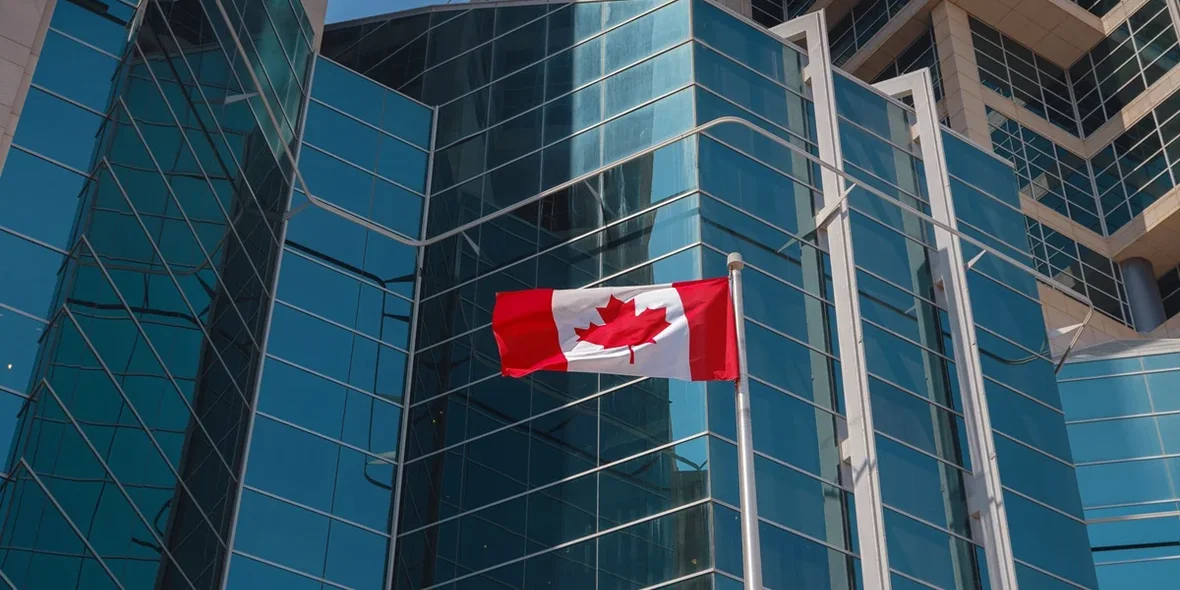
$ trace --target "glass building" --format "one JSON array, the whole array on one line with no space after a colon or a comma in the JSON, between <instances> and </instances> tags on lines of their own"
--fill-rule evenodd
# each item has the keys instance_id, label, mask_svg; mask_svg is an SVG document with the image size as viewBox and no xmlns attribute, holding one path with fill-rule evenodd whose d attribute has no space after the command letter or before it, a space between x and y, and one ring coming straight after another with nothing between
<instances>
[{"instance_id":1,"label":"glass building","mask_svg":"<svg viewBox=\"0 0 1180 590\"><path fill-rule=\"evenodd\" d=\"M762 578L766 589L1117 589L1126 579L1094 542L1114 500L1092 487L1095 453L1119 446L1076 434L1091 419L1142 415L1140 410L1075 418L1081 347L1105 337L1142 338L1168 330L1177 264L1157 239L1169 226L1155 213L1171 199L1170 99L1152 103L1177 45L1165 2L1070 5L1080 20L1127 14L1069 61L977 7L918 2L643 0L446 4L321 26L318 7L291 0L183 0L98 3L64 0L44 8L40 34L0 178L0 434L6 458L0 492L0 587L77 589L728 590L744 586L732 385L561 373L502 378L489 320L497 291L644 284L722 276L728 252L743 253ZM1131 48L1134 68L1108 76L1105 59ZM1121 107L1142 109L1147 117L1120 131Z\"/></svg>"},{"instance_id":2,"label":"glass building","mask_svg":"<svg viewBox=\"0 0 1180 590\"><path fill-rule=\"evenodd\" d=\"M1167 587L1176 576L1180 555L1180 545L1177 541L1177 448L1178 386L1180 360L1175 339L1143 343L1132 341L1112 343L1087 349L1062 370L1060 388L1073 450L1098 578L1102 588L1138 587L1147 588Z\"/></svg>"}]
</instances>

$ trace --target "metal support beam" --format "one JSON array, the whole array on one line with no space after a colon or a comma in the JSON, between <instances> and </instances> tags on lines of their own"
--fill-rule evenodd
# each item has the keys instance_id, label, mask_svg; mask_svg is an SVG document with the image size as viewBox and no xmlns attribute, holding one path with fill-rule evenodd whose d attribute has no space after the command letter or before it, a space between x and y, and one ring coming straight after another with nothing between
<instances>
[{"instance_id":1,"label":"metal support beam","mask_svg":"<svg viewBox=\"0 0 1180 590\"><path fill-rule=\"evenodd\" d=\"M956 216L929 69L923 69L875 84L878 90L897 97L910 95L914 102L932 217L940 222L933 227L943 285L938 294L948 311L959 384L964 407L969 448L973 461L973 473L965 482L968 492L968 507L973 517L971 524L974 538L981 540L985 548L988 576L992 589L1016 590L1018 585L985 389L974 319L967 284L968 265L978 261L979 256L965 264L961 241L958 232L947 228L957 228Z\"/></svg>"},{"instance_id":2,"label":"metal support beam","mask_svg":"<svg viewBox=\"0 0 1180 590\"><path fill-rule=\"evenodd\" d=\"M803 42L808 56L807 74L815 109L817 141L820 160L830 165L821 167L821 183L824 202L819 221L825 221L828 214L835 215L821 230L827 234L832 271L833 299L836 312L841 368L849 437L841 444L849 459L848 470L856 500L855 513L864 587L879 590L890 590L891 585L871 402L869 395L857 281L851 235L851 220L847 197L853 186L845 182L836 108L832 66L825 19L822 12L814 12L773 27L772 32L788 40Z\"/></svg>"}]
</instances>

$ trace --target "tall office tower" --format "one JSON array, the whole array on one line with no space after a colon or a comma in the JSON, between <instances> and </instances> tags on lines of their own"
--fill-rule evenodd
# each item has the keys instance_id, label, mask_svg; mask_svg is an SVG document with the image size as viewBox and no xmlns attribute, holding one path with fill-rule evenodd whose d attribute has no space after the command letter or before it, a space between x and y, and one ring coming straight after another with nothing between
<instances>
[{"instance_id":1,"label":"tall office tower","mask_svg":"<svg viewBox=\"0 0 1180 590\"><path fill-rule=\"evenodd\" d=\"M0 22L1 137L12 136L0 179L0 412L7 459L0 494L0 581L13 588L694 589L741 588L743 576L732 385L594 375L539 374L515 381L501 377L489 319L496 291L655 283L723 275L727 252L744 254L762 578L767 589L1098 588L1086 525L1091 495L1079 486L1056 377L1061 361L1097 342L1167 336L1179 277L1169 233L1171 193L1170 68L1179 57L1170 5L1161 0L1081 6L1060 0L1014 3L655 0L441 5L320 27L325 5L284 0L187 0L97 3L0 0L1 7L41 30ZM1127 584L1104 565L1103 587Z\"/></svg>"}]
</instances>

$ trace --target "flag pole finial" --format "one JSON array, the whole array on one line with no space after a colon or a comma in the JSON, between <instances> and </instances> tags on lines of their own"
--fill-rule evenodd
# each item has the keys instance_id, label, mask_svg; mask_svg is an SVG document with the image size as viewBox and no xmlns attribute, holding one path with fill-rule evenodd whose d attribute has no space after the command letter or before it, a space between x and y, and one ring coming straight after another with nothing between
<instances>
[{"instance_id":1,"label":"flag pole finial","mask_svg":"<svg viewBox=\"0 0 1180 590\"><path fill-rule=\"evenodd\" d=\"M744 269L744 260L742 255L737 252L733 252L727 255L727 266L729 271L739 271Z\"/></svg>"}]
</instances>

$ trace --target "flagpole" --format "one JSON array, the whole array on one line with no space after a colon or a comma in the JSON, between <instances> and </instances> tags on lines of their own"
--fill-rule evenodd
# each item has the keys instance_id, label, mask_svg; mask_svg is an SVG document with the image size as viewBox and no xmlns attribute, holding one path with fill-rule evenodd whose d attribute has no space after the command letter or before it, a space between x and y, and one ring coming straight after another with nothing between
<instances>
[{"instance_id":1,"label":"flagpole","mask_svg":"<svg viewBox=\"0 0 1180 590\"><path fill-rule=\"evenodd\" d=\"M731 300L733 304L739 361L739 377L735 384L737 425L739 491L745 590L763 590L762 580L761 551L758 524L757 497L755 482L750 393L748 380L741 271L745 267L741 253L733 252L728 255L727 262L729 272Z\"/></svg>"}]
</instances>

